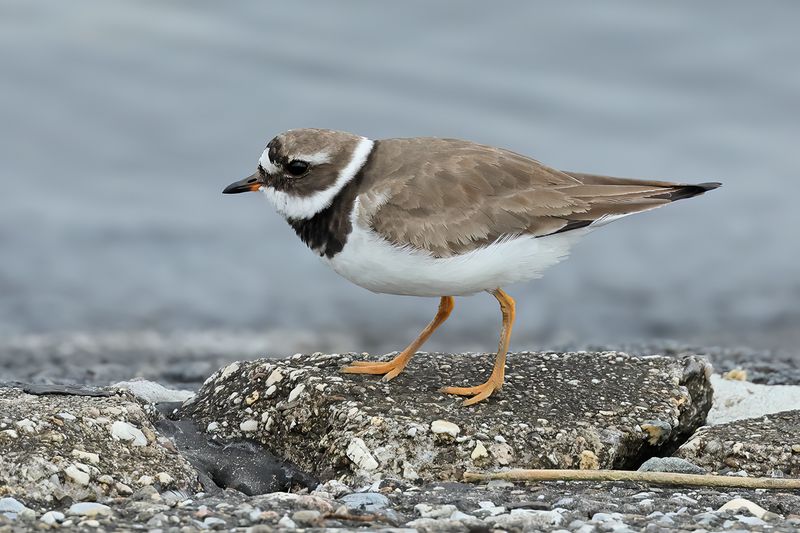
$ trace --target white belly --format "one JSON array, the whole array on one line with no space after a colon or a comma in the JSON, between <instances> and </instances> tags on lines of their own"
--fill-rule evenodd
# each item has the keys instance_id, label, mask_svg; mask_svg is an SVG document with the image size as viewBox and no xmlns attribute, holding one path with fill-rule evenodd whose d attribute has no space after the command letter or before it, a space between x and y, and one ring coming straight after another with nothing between
<instances>
[{"instance_id":1,"label":"white belly","mask_svg":"<svg viewBox=\"0 0 800 533\"><path fill-rule=\"evenodd\" d=\"M537 238L526 236L509 238L459 256L444 258L436 258L427 253L393 245L373 232L355 225L342 251L330 259L322 259L339 274L352 282L373 292L404 295L425 296L459 296L502 287L517 282L539 278L547 268L567 257L571 245L587 231L578 230Z\"/></svg>"}]
</instances>

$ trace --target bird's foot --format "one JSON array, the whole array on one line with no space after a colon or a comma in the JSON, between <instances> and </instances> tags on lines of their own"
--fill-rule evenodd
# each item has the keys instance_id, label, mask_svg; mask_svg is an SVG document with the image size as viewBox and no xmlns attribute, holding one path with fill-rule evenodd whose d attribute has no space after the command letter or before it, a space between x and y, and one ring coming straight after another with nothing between
<instances>
[{"instance_id":1,"label":"bird's foot","mask_svg":"<svg viewBox=\"0 0 800 533\"><path fill-rule=\"evenodd\" d=\"M445 387L439 390L443 393L464 396L472 396L464 400L463 405L467 406L475 404L484 400L491 396L493 392L498 391L502 388L503 381L502 377L498 378L491 376L486 382L480 385L471 387Z\"/></svg>"},{"instance_id":2,"label":"bird's foot","mask_svg":"<svg viewBox=\"0 0 800 533\"><path fill-rule=\"evenodd\" d=\"M382 381L390 381L399 375L403 370L411 357L401 353L390 361L386 362L364 361L353 361L350 366L342 368L340 372L355 374L369 374L378 375L383 374Z\"/></svg>"}]
</instances>

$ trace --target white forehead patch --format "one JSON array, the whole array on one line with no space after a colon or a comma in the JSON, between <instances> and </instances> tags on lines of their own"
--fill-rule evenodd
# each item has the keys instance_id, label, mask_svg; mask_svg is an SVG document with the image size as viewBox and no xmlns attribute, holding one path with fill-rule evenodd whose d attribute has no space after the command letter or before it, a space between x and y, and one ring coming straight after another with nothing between
<instances>
[{"instance_id":1,"label":"white forehead patch","mask_svg":"<svg viewBox=\"0 0 800 533\"><path fill-rule=\"evenodd\" d=\"M269 158L269 150L267 147L263 152L259 160L259 165L264 168L265 171L269 174L277 174L280 170L274 165L272 163Z\"/></svg>"},{"instance_id":2,"label":"white forehead patch","mask_svg":"<svg viewBox=\"0 0 800 533\"><path fill-rule=\"evenodd\" d=\"M366 162L367 158L372 150L374 142L366 138L361 138L354 150L351 158L347 165L340 171L335 182L328 188L305 197L294 196L270 187L262 187L261 189L280 214L286 218L295 219L308 219L329 206L335 197L349 181L353 179ZM270 168L276 168L269 161L268 157L262 153L262 160L264 159L270 165L269 169L262 161L262 165L268 173Z\"/></svg>"}]
</instances>

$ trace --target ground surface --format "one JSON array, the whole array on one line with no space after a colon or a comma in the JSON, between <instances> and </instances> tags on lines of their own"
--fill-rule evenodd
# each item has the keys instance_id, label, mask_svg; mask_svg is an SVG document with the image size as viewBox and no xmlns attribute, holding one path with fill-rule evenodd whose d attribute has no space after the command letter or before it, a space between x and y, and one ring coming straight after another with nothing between
<instances>
[{"instance_id":1,"label":"ground surface","mask_svg":"<svg viewBox=\"0 0 800 533\"><path fill-rule=\"evenodd\" d=\"M738 416L756 416L692 432L707 411L710 392L709 368L696 358L631 358L620 353L578 354L516 354L511 357L509 385L490 402L467 412L458 401L435 392L444 375L449 383L477 381L489 371L487 356L420 354L406 377L385 385L374 377L339 376L335 369L353 355L308 356L279 361L246 361L226 366L208 377L200 395L182 405L187 393L136 380L106 389L37 385L0 388L0 401L5 402L0 422L4 461L0 467L0 530L25 531L38 528L87 529L139 528L184 531L204 529L345 528L408 528L423 531L481 531L498 528L514 531L683 531L704 530L793 531L800 527L800 493L656 487L630 483L458 483L461 470L490 470L547 461L576 468L604 467L669 453L673 446L690 439L675 453L692 461L694 471L713 471L723 475L795 476L800 447L793 443L800 411L768 414L749 408L737 411ZM325 413L334 414L328 433L349 436L343 450L330 446L336 439L308 436L309 424L324 423ZM742 398L717 395L715 409ZM294 455L299 465L271 454L269 449ZM309 442L319 447L314 464L308 457ZM666 461L655 462L655 468L686 468ZM649 420L635 422L629 413L639 411ZM740 392L746 383L728 388Z\"/></svg>"}]
</instances>

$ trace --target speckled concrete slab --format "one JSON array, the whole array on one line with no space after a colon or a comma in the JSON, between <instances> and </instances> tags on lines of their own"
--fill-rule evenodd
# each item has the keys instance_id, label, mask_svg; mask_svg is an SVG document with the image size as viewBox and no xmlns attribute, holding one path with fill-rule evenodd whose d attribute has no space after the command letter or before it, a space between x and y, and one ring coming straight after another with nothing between
<instances>
[{"instance_id":1,"label":"speckled concrete slab","mask_svg":"<svg viewBox=\"0 0 800 533\"><path fill-rule=\"evenodd\" d=\"M746 419L710 427L700 428L691 439L678 449L676 455L714 472L725 473L742 471L752 476L800 477L800 410L796 410L766 415L760 418Z\"/></svg>"},{"instance_id":2,"label":"speckled concrete slab","mask_svg":"<svg viewBox=\"0 0 800 533\"><path fill-rule=\"evenodd\" d=\"M473 407L462 407L460 399L438 392L442 385L478 384L487 377L493 356L488 354L418 354L401 376L387 383L374 376L339 374L339 368L362 356L333 354L297 355L285 360L259 360L234 363L211 375L197 395L183 406L180 416L190 416L209 431L224 436L256 438L276 454L325 479L372 480L389 474L410 480L459 479L466 469L537 468L631 468L649 456L668 454L702 424L711 404L710 367L703 359L691 356L679 360L658 356L635 358L619 352L530 353L509 354L506 385L500 393Z\"/></svg>"}]
</instances>

